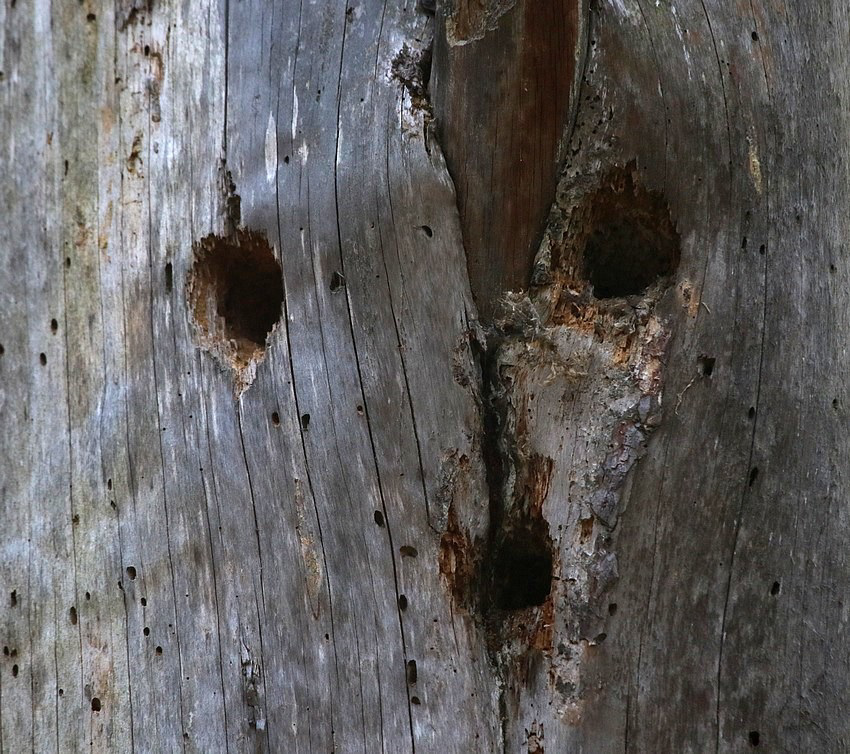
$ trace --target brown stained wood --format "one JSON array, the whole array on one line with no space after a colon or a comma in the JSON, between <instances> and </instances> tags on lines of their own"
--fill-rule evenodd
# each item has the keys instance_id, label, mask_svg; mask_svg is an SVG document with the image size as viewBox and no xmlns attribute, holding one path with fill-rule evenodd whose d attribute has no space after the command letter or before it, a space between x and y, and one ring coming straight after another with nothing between
<instances>
[{"instance_id":1,"label":"brown stained wood","mask_svg":"<svg viewBox=\"0 0 850 754\"><path fill-rule=\"evenodd\" d=\"M432 90L437 129L456 188L471 285L482 317L490 319L503 292L528 288L532 264L551 205L568 131L573 118L586 45L586 3L582 0L561 0L470 3L441 4L440 29L435 41Z\"/></svg>"}]
</instances>

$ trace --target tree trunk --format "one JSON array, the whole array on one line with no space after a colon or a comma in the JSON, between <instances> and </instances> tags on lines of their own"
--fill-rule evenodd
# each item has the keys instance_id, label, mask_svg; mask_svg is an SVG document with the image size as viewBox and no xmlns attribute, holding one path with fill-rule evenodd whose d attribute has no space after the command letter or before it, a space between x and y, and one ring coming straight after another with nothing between
<instances>
[{"instance_id":1,"label":"tree trunk","mask_svg":"<svg viewBox=\"0 0 850 754\"><path fill-rule=\"evenodd\" d=\"M121 0L112 4L9 0L0 5L0 162L5 168L0 273L0 509L4 526L0 546L0 750L375 752L840 751L850 746L850 621L844 593L850 583L847 439L848 237L850 13L842 2L664 0L445 0L432 12L429 1Z\"/></svg>"}]
</instances>

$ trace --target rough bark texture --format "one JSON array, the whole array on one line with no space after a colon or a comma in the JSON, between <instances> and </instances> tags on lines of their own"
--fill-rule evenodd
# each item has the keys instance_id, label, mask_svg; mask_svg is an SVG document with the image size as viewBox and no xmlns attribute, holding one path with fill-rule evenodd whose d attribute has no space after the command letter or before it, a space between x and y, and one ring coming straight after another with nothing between
<instances>
[{"instance_id":1,"label":"rough bark texture","mask_svg":"<svg viewBox=\"0 0 850 754\"><path fill-rule=\"evenodd\" d=\"M515 2L460 2L428 13L428 3L127 0L114 4L6 1L0 7L0 156L5 232L0 243L0 513L0 747L4 751L636 751L842 750L850 746L847 587L847 443L848 225L848 10L837 0L815 3L600 0L594 4ZM480 98L488 64L508 90L524 80L524 56L540 41L533 97ZM461 166L465 154L506 171L489 180L483 163ZM490 138L504 122L520 142ZM486 317L477 319L466 265ZM515 182L528 204L510 204Z\"/></svg>"}]
</instances>

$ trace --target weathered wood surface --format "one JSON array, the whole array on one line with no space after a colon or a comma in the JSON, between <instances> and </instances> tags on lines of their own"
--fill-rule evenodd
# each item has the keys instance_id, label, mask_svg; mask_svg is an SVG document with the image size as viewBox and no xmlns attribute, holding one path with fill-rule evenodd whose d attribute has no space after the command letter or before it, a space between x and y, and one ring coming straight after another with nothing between
<instances>
[{"instance_id":1,"label":"weathered wood surface","mask_svg":"<svg viewBox=\"0 0 850 754\"><path fill-rule=\"evenodd\" d=\"M0 509L4 526L0 544L0 747L4 751L636 751L842 751L850 744L847 591L847 316L848 56L849 11L836 0L814 3L599 0L574 33L589 43L573 132L569 133L571 76L551 78L556 116L563 118L566 162L528 289L482 328L476 322L454 189L434 133L418 62L440 21L413 3L269 3L262 0L53 5L19 0L0 5L0 94L3 236L0 242ZM212 233L228 238L238 223L267 237L283 270L284 307L250 386L234 398L234 373L198 344L186 292L196 243ZM682 248L674 276L624 300L592 298L581 251L598 225L615 228L619 215ZM539 606L505 592L514 532L522 532L551 559L552 583ZM528 244L492 250L496 274L472 281L488 302L532 267ZM471 187L460 209L483 217L495 199ZM557 156L543 149L529 174L542 176ZM539 191L522 227L539 225Z\"/></svg>"},{"instance_id":2,"label":"weathered wood surface","mask_svg":"<svg viewBox=\"0 0 850 754\"><path fill-rule=\"evenodd\" d=\"M845 596L850 576L846 554L846 293L848 220L841 206L847 186L847 52L848 10L841 4L638 2L610 1L593 6L588 67L558 202L563 214L554 220L536 267L537 344L511 333L496 360L508 394L505 422L520 428L512 437L516 474L530 476L539 456L554 458L552 476L535 501L558 538L562 582L554 581L554 639L537 661L508 665L507 719L526 721L507 730L507 749L524 750L533 724L552 751L741 751L759 747L772 751L844 751L848 745L847 701L850 694ZM671 289L649 310L671 342L659 360L643 323L646 296L607 317L577 292L585 285L571 249L593 212L580 210L585 197L607 182L612 166L624 166L635 182L664 195L681 239L681 261ZM663 384L663 413L647 422L637 399L655 394L652 371ZM616 580L597 565L616 554ZM659 421L641 461L641 446ZM633 340L618 354L624 334Z\"/></svg>"},{"instance_id":3,"label":"weathered wood surface","mask_svg":"<svg viewBox=\"0 0 850 754\"><path fill-rule=\"evenodd\" d=\"M473 371L463 333L472 314L453 190L438 151L426 151L422 116L390 69L397 53L428 35L432 19L408 4L153 3L153 7L3 5L4 234L2 311L3 501L4 531L0 578L3 589L0 735L3 749L198 751L450 750L458 741L492 750L500 737L496 689L475 624L453 614L437 570L443 458L470 458L469 494L474 506L487 499L475 444L479 418L472 393L453 379L452 360ZM232 374L195 346L184 287L193 260L192 245L210 232L225 233L232 218L225 169L241 197L241 222L269 237L284 266L285 310L252 386L234 402ZM464 729L446 724L464 709ZM342 288L330 290L335 271L345 276Z\"/></svg>"}]
</instances>

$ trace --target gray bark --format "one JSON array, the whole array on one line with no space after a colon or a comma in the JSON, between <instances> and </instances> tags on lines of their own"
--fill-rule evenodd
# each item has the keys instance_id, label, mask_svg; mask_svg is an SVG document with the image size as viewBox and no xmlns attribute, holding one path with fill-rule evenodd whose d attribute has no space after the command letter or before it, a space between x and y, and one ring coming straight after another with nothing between
<instances>
[{"instance_id":1,"label":"gray bark","mask_svg":"<svg viewBox=\"0 0 850 754\"><path fill-rule=\"evenodd\" d=\"M850 14L841 2L546 1L536 17L531 0L444 3L434 15L417 3L126 0L115 4L6 1L0 7L0 154L4 231L0 245L0 646L0 751L664 751L842 751L850 747L847 587L847 290L848 89ZM270 295L277 323L264 323Z\"/></svg>"}]
</instances>

